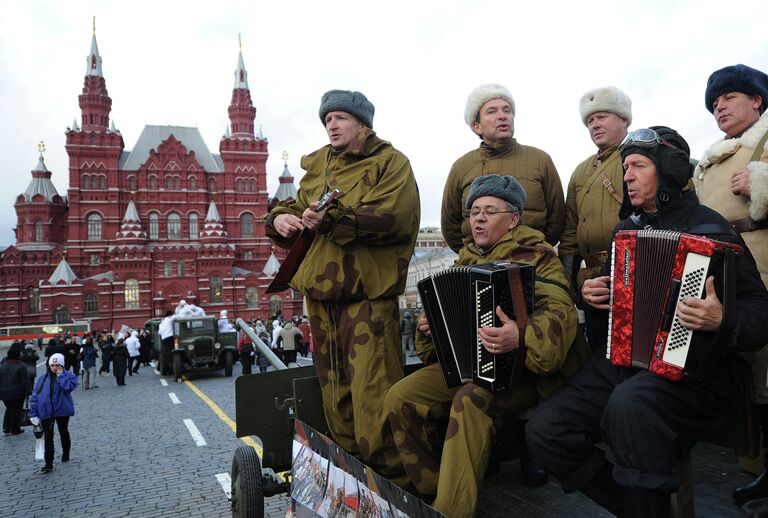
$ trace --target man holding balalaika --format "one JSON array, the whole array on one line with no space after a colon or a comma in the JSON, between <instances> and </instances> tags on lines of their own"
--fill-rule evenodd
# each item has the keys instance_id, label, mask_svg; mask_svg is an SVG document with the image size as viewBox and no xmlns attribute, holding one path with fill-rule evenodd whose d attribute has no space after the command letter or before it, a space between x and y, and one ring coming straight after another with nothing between
<instances>
[{"instance_id":1,"label":"man holding balalaika","mask_svg":"<svg viewBox=\"0 0 768 518\"><path fill-rule=\"evenodd\" d=\"M427 310L427 317L420 318L416 349L425 366L390 388L386 402L396 445L414 489L423 495L436 495L434 507L450 517L473 517L480 485L487 468L496 418L514 415L535 405L562 384L569 374L575 371L589 352L584 341L577 341L577 316L563 267L542 233L520 223L526 194L513 176L485 175L473 181L465 202L474 241L460 249L457 267L464 267L469 274L457 284L464 288L443 290L443 275L437 275L430 287L442 304ZM437 334L460 333L466 329L471 354L480 358L469 371L447 383L453 377L444 375L433 340ZM517 359L518 375L497 365L492 377L483 368L487 356L502 356L514 360L522 345L526 352ZM487 296L491 291L496 295L489 312ZM446 321L439 324L433 320L440 312ZM458 340L459 336L442 336L449 342ZM449 351L440 360L453 360ZM452 302L465 309L451 308Z\"/></svg>"}]
</instances>

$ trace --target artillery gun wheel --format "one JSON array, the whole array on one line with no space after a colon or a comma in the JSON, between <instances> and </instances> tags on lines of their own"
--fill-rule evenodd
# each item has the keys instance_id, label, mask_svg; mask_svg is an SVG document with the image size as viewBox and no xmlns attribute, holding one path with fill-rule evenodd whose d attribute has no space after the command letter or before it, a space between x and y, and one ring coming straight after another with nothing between
<instances>
[{"instance_id":1,"label":"artillery gun wheel","mask_svg":"<svg viewBox=\"0 0 768 518\"><path fill-rule=\"evenodd\" d=\"M260 460L253 447L244 444L236 450L233 460L231 472L231 502L233 518L264 518L264 497L262 487L262 474Z\"/></svg>"},{"instance_id":2,"label":"artillery gun wheel","mask_svg":"<svg viewBox=\"0 0 768 518\"><path fill-rule=\"evenodd\" d=\"M234 360L232 351L227 351L223 354L225 355L224 360L224 369L226 377L231 377L233 372L233 364Z\"/></svg>"},{"instance_id":3,"label":"artillery gun wheel","mask_svg":"<svg viewBox=\"0 0 768 518\"><path fill-rule=\"evenodd\" d=\"M173 354L173 367L174 375L177 381L182 378L183 370L183 359L181 354Z\"/></svg>"}]
</instances>

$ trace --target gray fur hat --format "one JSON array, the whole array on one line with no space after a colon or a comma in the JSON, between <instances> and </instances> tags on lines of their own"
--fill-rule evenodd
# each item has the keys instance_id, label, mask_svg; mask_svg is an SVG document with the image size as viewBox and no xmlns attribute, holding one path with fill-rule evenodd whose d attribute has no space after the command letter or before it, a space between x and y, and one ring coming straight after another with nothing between
<instances>
[{"instance_id":1,"label":"gray fur hat","mask_svg":"<svg viewBox=\"0 0 768 518\"><path fill-rule=\"evenodd\" d=\"M763 72L742 64L722 68L712 73L708 80L705 95L705 105L708 111L714 113L714 102L720 95L730 92L740 92L752 96L760 94L762 102L759 113L763 114L768 106L768 76Z\"/></svg>"},{"instance_id":2,"label":"gray fur hat","mask_svg":"<svg viewBox=\"0 0 768 518\"><path fill-rule=\"evenodd\" d=\"M473 123L477 120L480 109L488 101L494 99L501 99L505 100L510 104L513 116L516 110L514 100L509 90L502 85L498 84L484 84L477 87L469 94L466 105L464 115L465 122L471 127Z\"/></svg>"},{"instance_id":3,"label":"gray fur hat","mask_svg":"<svg viewBox=\"0 0 768 518\"><path fill-rule=\"evenodd\" d=\"M607 86L592 89L585 93L581 98L579 106L581 118L586 127L589 116L599 111L611 112L627 120L627 124L630 125L632 121L631 100L624 92L613 86Z\"/></svg>"},{"instance_id":4,"label":"gray fur hat","mask_svg":"<svg viewBox=\"0 0 768 518\"><path fill-rule=\"evenodd\" d=\"M322 124L325 125L325 118L328 113L334 111L341 111L349 113L353 115L362 123L367 127L372 129L373 120L375 109L374 105L361 92L341 90L331 90L322 95L319 111L319 116Z\"/></svg>"},{"instance_id":5,"label":"gray fur hat","mask_svg":"<svg viewBox=\"0 0 768 518\"><path fill-rule=\"evenodd\" d=\"M527 196L525 191L519 182L512 176L507 175L489 174L475 179L472 183L470 187L466 202L466 208L470 209L477 198L485 196L493 196L504 200L517 209L518 213L522 214Z\"/></svg>"}]
</instances>

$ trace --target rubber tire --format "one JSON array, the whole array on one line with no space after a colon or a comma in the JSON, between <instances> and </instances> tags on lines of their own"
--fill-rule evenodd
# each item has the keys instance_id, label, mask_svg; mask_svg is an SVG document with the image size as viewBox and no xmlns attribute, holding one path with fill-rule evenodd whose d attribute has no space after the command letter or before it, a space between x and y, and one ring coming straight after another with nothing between
<instances>
[{"instance_id":1,"label":"rubber tire","mask_svg":"<svg viewBox=\"0 0 768 518\"><path fill-rule=\"evenodd\" d=\"M181 354L173 354L173 373L176 380L181 379L183 374L183 359Z\"/></svg>"},{"instance_id":2,"label":"rubber tire","mask_svg":"<svg viewBox=\"0 0 768 518\"><path fill-rule=\"evenodd\" d=\"M233 372L233 364L234 360L232 351L224 351L224 366L225 376L231 377Z\"/></svg>"},{"instance_id":3,"label":"rubber tire","mask_svg":"<svg viewBox=\"0 0 768 518\"><path fill-rule=\"evenodd\" d=\"M233 518L264 518L264 501L260 460L253 447L244 444L236 450L232 464L231 474L232 514Z\"/></svg>"}]
</instances>

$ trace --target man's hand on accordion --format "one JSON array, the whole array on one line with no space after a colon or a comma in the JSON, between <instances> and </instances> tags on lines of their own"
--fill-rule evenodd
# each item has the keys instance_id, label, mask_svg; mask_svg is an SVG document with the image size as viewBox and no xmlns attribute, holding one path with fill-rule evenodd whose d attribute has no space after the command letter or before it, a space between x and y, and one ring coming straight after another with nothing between
<instances>
[{"instance_id":1,"label":"man's hand on accordion","mask_svg":"<svg viewBox=\"0 0 768 518\"><path fill-rule=\"evenodd\" d=\"M519 329L517 323L506 315L502 310L500 306L497 306L496 313L502 323L502 327L485 327L479 328L478 333L484 346L490 353L497 354L509 352L517 348L519 344Z\"/></svg>"},{"instance_id":2,"label":"man's hand on accordion","mask_svg":"<svg viewBox=\"0 0 768 518\"><path fill-rule=\"evenodd\" d=\"M431 334L428 321L425 313L422 313L419 318L417 325L418 329L425 335L428 337L431 337Z\"/></svg>"},{"instance_id":3,"label":"man's hand on accordion","mask_svg":"<svg viewBox=\"0 0 768 518\"><path fill-rule=\"evenodd\" d=\"M610 306L608 302L610 297L610 286L611 276L601 276L593 279L585 280L582 289L582 299L588 304L596 309L605 310L609 310Z\"/></svg>"},{"instance_id":4,"label":"man's hand on accordion","mask_svg":"<svg viewBox=\"0 0 768 518\"><path fill-rule=\"evenodd\" d=\"M677 306L677 316L681 325L686 328L696 331L716 331L720 327L723 316L723 308L721 303L717 297L714 286L714 277L710 276L706 281L705 286L705 298L701 299L690 297L685 297Z\"/></svg>"}]
</instances>

